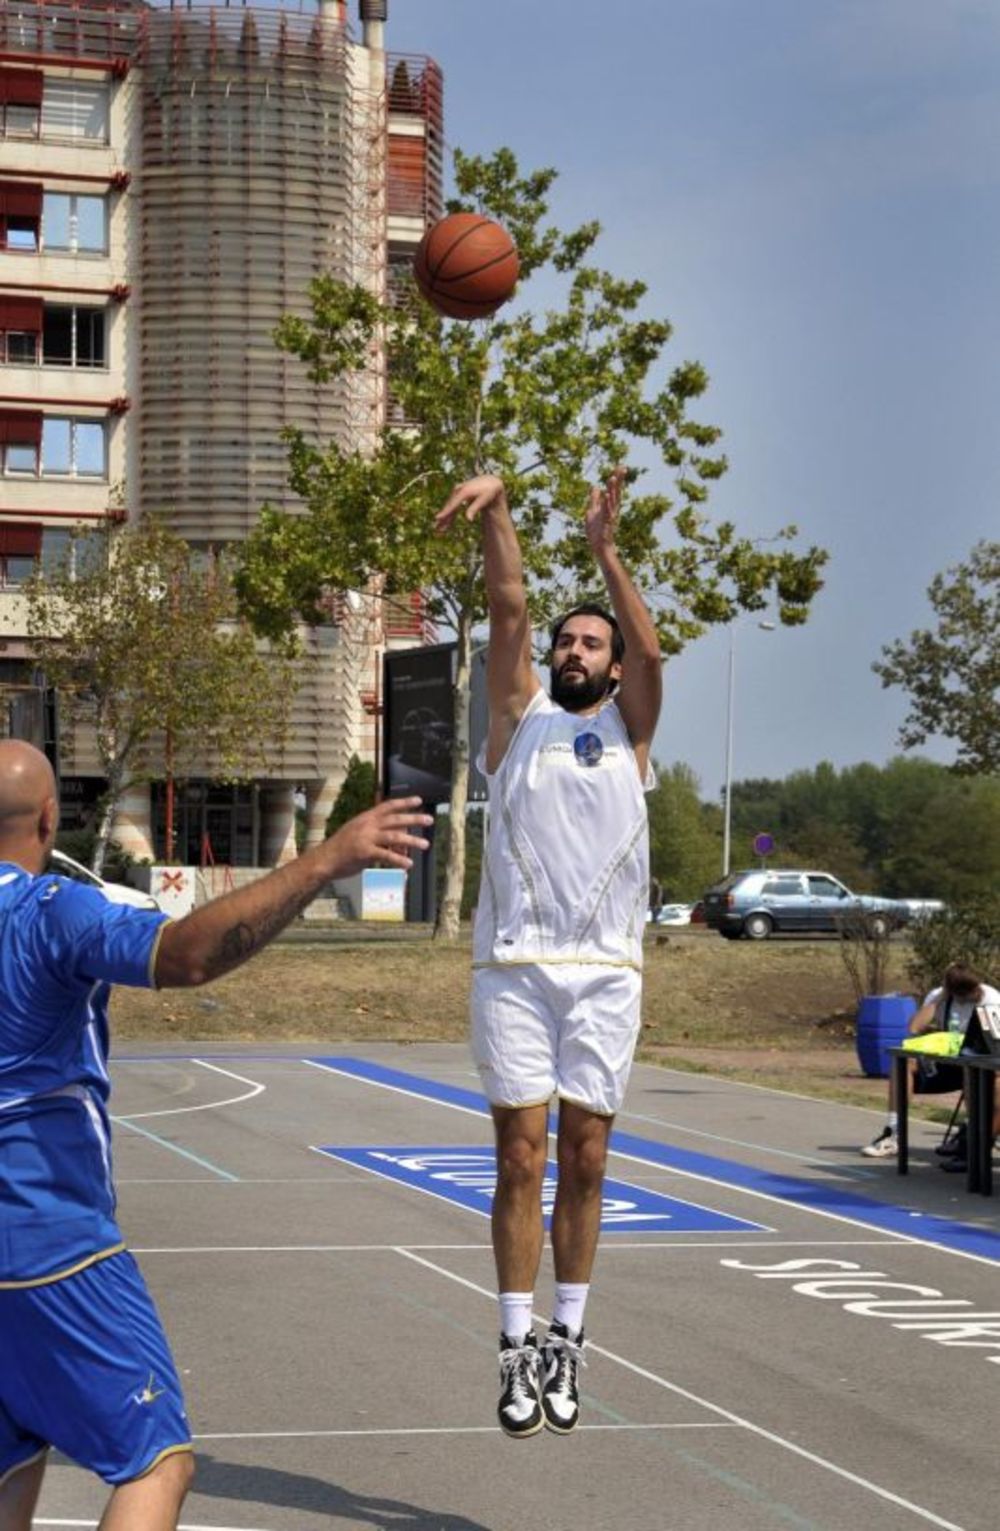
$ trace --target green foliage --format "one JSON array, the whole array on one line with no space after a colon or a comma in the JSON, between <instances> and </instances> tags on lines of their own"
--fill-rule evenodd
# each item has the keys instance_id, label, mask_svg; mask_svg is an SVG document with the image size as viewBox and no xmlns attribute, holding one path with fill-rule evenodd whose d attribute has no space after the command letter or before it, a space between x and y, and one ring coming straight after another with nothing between
<instances>
[{"instance_id":1,"label":"green foliage","mask_svg":"<svg viewBox=\"0 0 1000 1531\"><path fill-rule=\"evenodd\" d=\"M60 830L56 836L55 847L82 865L89 866L93 858L97 835L93 827L71 830ZM105 849L102 875L106 881L126 883L128 868L135 864L135 860L116 840L111 840Z\"/></svg>"},{"instance_id":2,"label":"green foliage","mask_svg":"<svg viewBox=\"0 0 1000 1531\"><path fill-rule=\"evenodd\" d=\"M362 760L355 754L351 755L345 777L328 819L326 827L327 836L331 835L351 818L375 805L376 777L374 764Z\"/></svg>"},{"instance_id":3,"label":"green foliage","mask_svg":"<svg viewBox=\"0 0 1000 1531\"><path fill-rule=\"evenodd\" d=\"M670 489L638 493L641 470L633 468L615 539L624 562L650 599L664 654L675 654L712 624L729 622L742 610L761 611L774 600L783 624L804 623L828 555L817 547L793 553L794 526L783 527L765 544L704 512L711 487L726 470L719 428L691 417L709 382L703 366L691 360L664 366L671 325L643 315L644 283L615 277L590 261L601 228L592 221L566 233L547 221L554 169L522 173L513 152L502 148L489 158L455 155L456 194L449 211L481 211L505 224L519 247L522 288L547 267L561 286L561 306L542 313L505 311L480 324L444 321L411 287L394 306L382 306L368 292L324 276L311 283L312 317L286 319L275 331L276 344L301 360L316 383L323 384L369 369L373 352L385 349L392 405L374 449L311 441L300 428L286 431L291 485L306 509L293 517L266 508L258 529L243 546L236 584L242 608L261 635L289 643L297 621L322 621L331 590L367 588L377 575L386 595L423 590L429 615L459 635L451 811L464 826L469 688L464 667L473 631L488 615L479 528L463 521L445 538L434 533L434 516L454 486L480 472L502 477L520 537L532 619L544 629L558 610L603 593L582 522L589 484L625 461L630 443L644 444ZM443 927L454 936L463 875L462 835L451 839Z\"/></svg>"},{"instance_id":4,"label":"green foliage","mask_svg":"<svg viewBox=\"0 0 1000 1531\"><path fill-rule=\"evenodd\" d=\"M419 429L399 431L390 420L374 454L348 451L336 443L311 443L301 430L289 430L290 481L308 508L304 516L288 517L269 509L244 549L237 583L244 610L267 636L286 639L298 617L317 621L329 588L359 588L375 573L385 574L388 592L425 589L433 616L458 627L484 621L486 608L477 528L441 540L433 534L433 516L455 484L481 470L502 475L521 535L536 620L545 621L564 604L595 593L595 569L581 526L588 483L625 458L628 440L648 442L672 479L672 493L634 494L623 510L618 539L623 559L654 598L664 652L673 653L712 623L729 621L741 609L762 610L774 594L784 623L804 622L827 555L816 547L801 555L738 535L729 521L712 527L703 510L711 486L726 469L718 428L688 417L709 382L702 366L690 361L664 370L660 357L672 334L669 322L640 315L645 286L611 276L588 261L600 231L595 222L565 233L546 222L552 169L521 174L515 156L504 148L489 159L455 156L457 194L450 210L479 209L505 223L519 246L523 284L546 265L563 278L564 306L540 315L524 312L475 325L444 321L414 294L399 307L383 308L366 292L322 276L312 284L312 318L284 320L275 334L279 346L302 359L314 381L324 383L369 365L370 347L385 339L397 416ZM788 543L795 529L787 526L773 541Z\"/></svg>"},{"instance_id":5,"label":"green foliage","mask_svg":"<svg viewBox=\"0 0 1000 1531\"><path fill-rule=\"evenodd\" d=\"M659 880L664 902L697 900L710 885L718 879L721 855L719 816L699 801L697 778L687 765L676 763L668 769L657 768L657 787L647 797L649 816L651 874Z\"/></svg>"},{"instance_id":6,"label":"green foliage","mask_svg":"<svg viewBox=\"0 0 1000 1531\"><path fill-rule=\"evenodd\" d=\"M872 665L885 687L898 686L909 693L910 710L898 737L904 750L920 744L933 734L954 740L958 746L956 769L970 773L1000 773L1000 542L980 541L965 561L934 577L927 593L938 618L937 628L914 631L908 641L898 640L882 649L884 659Z\"/></svg>"},{"instance_id":7,"label":"green foliage","mask_svg":"<svg viewBox=\"0 0 1000 1531\"><path fill-rule=\"evenodd\" d=\"M193 764L207 762L218 779L244 779L281 750L294 683L289 661L263 653L248 624L238 618L225 562L199 569L187 543L150 518L130 528L108 527L76 534L64 567L36 575L24 585L30 648L72 721L92 724L108 790L95 852L96 870L103 857L110 822L121 795L133 783L166 774L181 778Z\"/></svg>"},{"instance_id":8,"label":"green foliage","mask_svg":"<svg viewBox=\"0 0 1000 1531\"><path fill-rule=\"evenodd\" d=\"M908 974L922 993L939 984L945 970L951 963L960 961L969 964L988 982L996 984L1000 979L1000 892L994 891L973 897L913 927Z\"/></svg>"},{"instance_id":9,"label":"green foliage","mask_svg":"<svg viewBox=\"0 0 1000 1531\"><path fill-rule=\"evenodd\" d=\"M747 781L734 784L733 825L742 840L763 829L773 834L776 844L772 865L813 867L832 872L856 891L876 891L887 896L940 898L952 903L996 887L1000 853L1000 779L993 777L961 777L946 768L923 759L898 757L881 768L865 763L837 771L828 763L790 775L785 781Z\"/></svg>"},{"instance_id":10,"label":"green foliage","mask_svg":"<svg viewBox=\"0 0 1000 1531\"><path fill-rule=\"evenodd\" d=\"M475 807L467 812L465 823L465 846L466 850L460 906L460 917L464 920L471 919L477 903L483 852L485 816L481 809ZM436 826L436 866L437 896L439 904L444 896L449 858L451 818L449 813L438 814Z\"/></svg>"}]
</instances>

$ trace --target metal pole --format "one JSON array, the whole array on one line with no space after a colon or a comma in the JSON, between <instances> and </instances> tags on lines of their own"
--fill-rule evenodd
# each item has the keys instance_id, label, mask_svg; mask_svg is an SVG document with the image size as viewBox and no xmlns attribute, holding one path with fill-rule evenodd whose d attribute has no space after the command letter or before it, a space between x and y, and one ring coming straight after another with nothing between
<instances>
[{"instance_id":1,"label":"metal pole","mask_svg":"<svg viewBox=\"0 0 1000 1531\"><path fill-rule=\"evenodd\" d=\"M730 869L731 837L731 804L733 757L735 655L734 636L734 624L730 623L729 635L728 678L727 703L727 731L725 781L724 826L722 876L728 876Z\"/></svg>"}]
</instances>

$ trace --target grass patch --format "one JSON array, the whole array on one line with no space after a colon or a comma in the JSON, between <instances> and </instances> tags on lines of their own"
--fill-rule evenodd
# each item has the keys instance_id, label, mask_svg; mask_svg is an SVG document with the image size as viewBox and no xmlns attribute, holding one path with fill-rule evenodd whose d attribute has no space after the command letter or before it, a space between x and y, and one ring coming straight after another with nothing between
<instances>
[{"instance_id":1,"label":"grass patch","mask_svg":"<svg viewBox=\"0 0 1000 1531\"><path fill-rule=\"evenodd\" d=\"M854 1049L855 1000L835 941L726 942L710 932L649 935L647 941L640 1060L863 1105L882 1106L887 1083L863 1076ZM239 971L201 990L115 990L111 1013L116 1039L322 1043L465 1041L467 1030L471 951L468 935L454 945L433 942L425 929L395 931L352 925L338 928L317 944L276 943ZM890 949L890 981L905 991L906 943L899 939Z\"/></svg>"}]
</instances>

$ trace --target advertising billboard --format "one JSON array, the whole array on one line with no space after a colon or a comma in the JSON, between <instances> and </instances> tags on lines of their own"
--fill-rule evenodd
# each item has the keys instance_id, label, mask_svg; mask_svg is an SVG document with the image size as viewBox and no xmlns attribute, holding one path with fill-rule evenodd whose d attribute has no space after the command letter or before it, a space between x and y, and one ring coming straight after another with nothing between
<instances>
[{"instance_id":1,"label":"advertising billboard","mask_svg":"<svg viewBox=\"0 0 1000 1531\"><path fill-rule=\"evenodd\" d=\"M418 796L429 804L449 801L450 794L453 740L453 672L456 644L448 643L400 651L387 651L384 656L384 747L383 780L384 794L389 797Z\"/></svg>"}]
</instances>

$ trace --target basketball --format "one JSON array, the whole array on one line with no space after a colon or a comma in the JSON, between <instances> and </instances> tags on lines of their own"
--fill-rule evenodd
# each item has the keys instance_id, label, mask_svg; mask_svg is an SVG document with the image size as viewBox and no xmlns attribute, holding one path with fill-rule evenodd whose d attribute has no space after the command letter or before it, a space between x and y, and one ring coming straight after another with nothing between
<instances>
[{"instance_id":1,"label":"basketball","mask_svg":"<svg viewBox=\"0 0 1000 1531\"><path fill-rule=\"evenodd\" d=\"M414 276L420 292L437 312L447 317L468 320L490 317L512 295L519 273L519 259L514 243L507 231L494 221L476 213L457 213L440 220L427 231L414 254Z\"/></svg>"}]
</instances>

